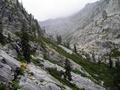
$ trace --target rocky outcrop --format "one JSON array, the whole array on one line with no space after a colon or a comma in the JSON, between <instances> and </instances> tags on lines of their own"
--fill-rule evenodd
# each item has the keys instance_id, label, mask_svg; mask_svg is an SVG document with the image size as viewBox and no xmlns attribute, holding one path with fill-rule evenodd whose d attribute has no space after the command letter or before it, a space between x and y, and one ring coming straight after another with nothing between
<instances>
[{"instance_id":1,"label":"rocky outcrop","mask_svg":"<svg viewBox=\"0 0 120 90\"><path fill-rule=\"evenodd\" d=\"M7 64L14 70L18 67L20 67L20 62L19 62L15 59L10 56L5 52L1 50L0 51L0 55L3 59L3 63L4 62Z\"/></svg>"},{"instance_id":2,"label":"rocky outcrop","mask_svg":"<svg viewBox=\"0 0 120 90\"><path fill-rule=\"evenodd\" d=\"M91 75L89 75L86 71L85 69L84 71L84 68L71 60L70 59L72 69L74 70L76 69L85 75L85 77L80 74L72 72L71 71L72 75L72 79L71 83L73 83L78 87L81 89L82 88L84 88L86 90L105 90L105 89L104 87L97 84L87 77L91 77L92 79ZM39 59L39 63L40 61L42 65L42 69L39 69L41 70L47 70L49 68L54 68L58 70L56 71L65 71L64 67L64 63L62 64L63 61L65 61L65 58L63 57L59 57L59 55L55 52L53 52L57 54L56 57L56 61L55 58L54 56L54 61L48 60L46 60L38 56L34 57L35 60L35 57L38 61ZM40 73L42 74L38 74L39 77L44 76L47 78L47 76L45 76L46 74L42 72ZM37 72L33 74L36 76L38 75L36 75L38 72L37 67L36 67L33 65L36 69L36 71ZM47 80L45 81L49 82L49 79L46 80L46 79L43 81ZM34 73L34 70L30 70L33 71ZM60 64L59 64L60 62L62 63ZM32 67L31 64L30 66ZM62 86L64 87L63 84ZM64 89L67 90L69 89ZM54 62L58 62L56 63ZM43 77L42 79L44 79ZM53 88L52 90L54 90ZM61 88L60 90L62 90Z\"/></svg>"},{"instance_id":3,"label":"rocky outcrop","mask_svg":"<svg viewBox=\"0 0 120 90\"><path fill-rule=\"evenodd\" d=\"M75 62L77 61L72 60L73 58L70 59L69 55L73 55L73 54L77 55L71 50L61 45L57 45L53 43L52 43L47 39L43 37L38 38L38 34L39 35L43 34L36 20L30 15L26 12L22 5L16 0L1 0L0 3L0 18L2 22L0 23L2 27L3 31L2 33L6 40L5 46L4 44L0 45L0 84L3 83L7 89L8 90L13 90L10 88L20 88L20 90L72 90L72 88L77 88L77 90L81 89L82 88L88 90L105 90L103 83L105 82L102 82L101 86L96 83L94 79L87 71L84 67L82 66L86 64L83 60L83 65L79 64ZM104 13L105 17L104 15L105 20L103 19L98 20L97 17L93 23L89 24L90 20L86 23L87 19L94 18L94 16L90 17L87 17L87 14L90 13L91 16L93 14L89 12L85 13L89 10L88 9L92 10L98 3L94 3L94 6L88 5L86 9L83 9L83 11L85 15L81 16L83 18L81 22L79 23L77 23L75 29L74 22L80 21L77 17L73 20L74 19L70 19L73 23L72 22L70 27L72 30L76 30L81 31L84 35L86 35L86 31L92 26L97 25L96 28L100 27L102 25L106 26L104 29L107 27L107 23L108 17L106 17L106 13ZM21 32L19 32L21 29L23 23L23 21L28 31L27 33L31 36L29 44L31 45L30 51L32 51L31 59L31 63L24 63L22 62L23 58L21 46L20 42L20 38ZM66 58L70 61L72 69L74 70L71 71L72 79L74 80L70 81L66 80L62 76L61 78L60 71L64 72L61 74L64 74L65 69L65 62ZM90 37L91 43L96 41L91 39L91 37L93 38L97 37L97 33L101 33L105 31L94 31L97 29L92 29L95 27L92 27L90 31L93 33L93 31L96 32L96 35L91 35ZM83 39L78 37L76 41L74 42L72 38L71 41L71 45L75 43L76 43L77 40L84 40L84 44L86 47L85 43L89 43L89 39ZM63 24L60 25L62 25L66 24L66 28L68 32L69 29L68 26L69 26L68 22L70 22L71 21L67 21ZM109 43L112 47L113 43L105 41L102 45L107 47L106 42ZM79 35L74 32L72 35L77 37ZM66 55L60 54L59 50L64 52ZM53 73L52 73L48 70L57 70ZM77 25L81 25L79 24L82 23L82 24L79 29ZM114 38L109 35L107 38ZM20 52L20 58L19 56L17 52L17 51ZM65 39L69 41L69 36ZM60 22L61 23L62 23L62 21L58 21L58 26ZM87 23L87 27L83 26L84 24L86 25ZM119 18L118 16L114 15L115 16L117 17L114 18ZM116 20L117 22L117 19L113 19L113 21ZM97 42L97 44L102 44L98 42ZM116 38L116 35L113 36ZM83 20L84 22L83 24L82 22ZM90 64L92 63L88 63L88 65ZM56 27L59 29L61 28ZM111 25L112 21L110 24ZM80 29L82 28L83 30ZM82 31L84 30L85 32ZM59 49L58 51L56 50Z\"/></svg>"},{"instance_id":4,"label":"rocky outcrop","mask_svg":"<svg viewBox=\"0 0 120 90\"><path fill-rule=\"evenodd\" d=\"M96 57L98 56L102 56L110 52L110 49L115 48L120 48L120 36L119 38L120 32L120 25L119 27L120 21L120 1L118 0L101 0L94 3L88 4L82 10L76 14L72 16L67 18L54 20L47 21L41 22L42 24L42 26L44 26L46 30L47 31L52 34L54 33L53 31L59 32L56 34L62 34L63 40L64 41L69 41L73 49L74 45L75 44L79 53L81 53L81 51L84 51L90 54L95 53ZM66 33L62 31L66 31L68 33ZM62 22L56 23L59 21L58 20ZM60 27L62 28L57 28ZM65 29L67 28L68 30ZM100 58L102 57L98 57Z\"/></svg>"},{"instance_id":5,"label":"rocky outcrop","mask_svg":"<svg viewBox=\"0 0 120 90\"><path fill-rule=\"evenodd\" d=\"M35 19L34 18L32 15L27 13L22 4L17 1L19 0L1 0L0 3L0 17L3 25L2 26L3 32L7 38L9 32L9 34L10 34L11 38L13 38L12 34L14 31L14 33L15 33L20 31L22 27L23 22L24 23L29 31L27 32L32 32L30 33L36 36L40 35L40 33L42 33L40 26L38 24L37 20ZM10 32L12 32L11 34Z\"/></svg>"},{"instance_id":6,"label":"rocky outcrop","mask_svg":"<svg viewBox=\"0 0 120 90\"><path fill-rule=\"evenodd\" d=\"M11 85L13 79L15 78L16 68L20 68L20 63L17 59L17 53L14 46L16 46L18 41L19 41L19 36L23 23L24 23L27 29L26 29L30 35L32 35L36 37L42 33L37 21L32 15L27 13L22 4L17 1L19 0L0 0L0 33L3 34L3 35L5 39L4 41L6 42L5 45L1 45L1 41L0 44L0 83L2 82L7 88L7 90L11 89L10 88L9 86Z\"/></svg>"},{"instance_id":7,"label":"rocky outcrop","mask_svg":"<svg viewBox=\"0 0 120 90\"><path fill-rule=\"evenodd\" d=\"M45 71L39 67L34 65L35 64L32 64L28 65L25 75L21 78L20 83L20 84L22 88L19 90L34 90L32 89L37 90L64 90L64 85L61 84L61 83L51 76ZM30 74L31 73L33 74Z\"/></svg>"},{"instance_id":8,"label":"rocky outcrop","mask_svg":"<svg viewBox=\"0 0 120 90\"><path fill-rule=\"evenodd\" d=\"M5 51L1 50L0 51L0 81L6 86L6 90L9 90L10 89L10 85L13 79L14 79L14 75L16 72L15 73L16 69L16 68L20 68L20 63L15 59L8 55Z\"/></svg>"}]
</instances>

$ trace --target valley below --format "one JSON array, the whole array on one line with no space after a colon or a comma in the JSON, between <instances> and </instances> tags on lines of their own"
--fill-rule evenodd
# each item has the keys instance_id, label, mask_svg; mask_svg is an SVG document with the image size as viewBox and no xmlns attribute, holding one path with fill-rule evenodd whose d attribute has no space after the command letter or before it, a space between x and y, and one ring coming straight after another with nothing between
<instances>
[{"instance_id":1,"label":"valley below","mask_svg":"<svg viewBox=\"0 0 120 90\"><path fill-rule=\"evenodd\" d=\"M96 2L88 4L79 12L71 16L63 18L53 19L45 21L40 22L27 12L21 3L17 0L0 0L0 90L120 90L120 0L100 0Z\"/></svg>"}]
</instances>

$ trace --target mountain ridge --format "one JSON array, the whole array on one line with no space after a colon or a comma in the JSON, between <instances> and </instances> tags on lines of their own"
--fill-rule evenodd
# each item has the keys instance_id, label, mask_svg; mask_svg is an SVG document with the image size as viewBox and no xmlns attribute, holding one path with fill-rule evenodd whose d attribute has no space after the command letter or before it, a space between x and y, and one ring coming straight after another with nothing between
<instances>
[{"instance_id":1,"label":"mountain ridge","mask_svg":"<svg viewBox=\"0 0 120 90\"><path fill-rule=\"evenodd\" d=\"M73 50L69 48L62 44L58 43L47 36L44 30L41 29L41 25L39 26L38 22L32 15L27 13L22 4L17 1L19 0L1 0L0 3L0 90L108 90L106 89L115 90L119 90L120 86L119 85L120 74L119 70L120 65L119 58L119 53L118 49L113 49L110 56L109 52L105 57L106 58L106 62L105 64L101 58L98 62L95 57L95 53L92 53L92 60L89 59L91 59L87 52L81 51L81 54L77 52L78 48L75 46L73 47L77 50ZM81 31L83 35L86 35L87 28L88 28L95 25L100 26L105 24L112 20L117 23L118 21L119 23L119 15L117 14L111 16L106 18L106 13L104 13L104 19L102 18L95 23L93 22L89 25L86 27L84 27L85 33L81 30L78 30L78 32ZM102 46L107 47L111 47L111 45L115 46L114 43L108 42L108 40L102 42L106 44L102 44ZM99 30L95 31L97 30L91 29L92 32L96 32L96 35L98 34ZM82 43L86 43L88 39L83 39ZM111 27L112 27L116 29L116 25L112 24ZM72 35L79 36L75 31ZM94 35L92 34L91 36L88 31L89 36L87 37L90 37ZM94 38L93 36L91 40L93 42ZM105 30L103 30L105 35L106 34ZM71 39L71 42L75 43L72 40L74 39ZM69 31L68 26L66 26L66 27ZM108 35L109 38L110 37L112 35ZM98 45L101 42L97 42ZM114 63L113 61L113 57L116 57L114 58ZM79 42L79 39L78 40L74 40ZM118 39L120 37L118 36L117 36ZM63 21L59 21L60 23ZM106 31L110 31L112 30L108 30ZM77 17L76 20L78 19ZM119 24L118 27L119 29ZM68 39L69 41L69 36Z\"/></svg>"},{"instance_id":2,"label":"mountain ridge","mask_svg":"<svg viewBox=\"0 0 120 90\"><path fill-rule=\"evenodd\" d=\"M74 15L70 18L69 17L62 20L61 18L61 21L63 21L59 24L55 24L58 22L54 20L53 22L46 24L43 25L45 25L46 32L53 33L54 33L54 31L59 32L56 34L61 34L63 38L63 42L69 41L72 49L75 43L79 52L84 49L84 51L91 53L91 52L95 52L98 56L96 56L97 58L101 53L103 56L103 51L105 55L105 53L109 53L110 52L109 48L103 47L105 43L101 43L104 42L108 43L109 41L112 43L114 43L114 41L118 40L118 42L114 44L117 44L117 47L119 47L119 39L116 38L112 39L112 37L117 37L118 34L119 37L119 28L120 28L118 24L120 23L119 21L114 21L117 19L119 20L120 6L120 1L118 0L101 0L94 3L90 4L89 4L79 12L78 13ZM108 17L104 19L103 13L105 12L105 16ZM114 48L114 45L109 45L113 47L110 49ZM106 31L107 28L108 30L110 26L110 30ZM55 25L51 25L51 23L55 23L53 24ZM65 23L68 19L68 22L64 24ZM62 28L57 28L57 27L61 27ZM104 39L100 39L100 38L104 38ZM108 41L106 40L105 39L108 39ZM49 27L47 27L48 24ZM105 31L106 33L106 34L104 33ZM117 31L117 34L114 34L116 33ZM112 40L113 42L110 41ZM99 44L96 43L98 42ZM114 27L113 25L114 23ZM110 21L111 20L113 21ZM94 49L95 48L97 49Z\"/></svg>"}]
</instances>

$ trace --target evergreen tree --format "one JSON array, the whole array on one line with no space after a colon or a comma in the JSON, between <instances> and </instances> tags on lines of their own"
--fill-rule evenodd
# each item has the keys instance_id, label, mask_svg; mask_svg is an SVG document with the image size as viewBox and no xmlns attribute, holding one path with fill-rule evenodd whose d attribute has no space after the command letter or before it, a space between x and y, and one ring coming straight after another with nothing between
<instances>
[{"instance_id":1,"label":"evergreen tree","mask_svg":"<svg viewBox=\"0 0 120 90\"><path fill-rule=\"evenodd\" d=\"M21 40L21 44L24 58L27 62L28 63L30 63L30 58L31 60L30 55L30 49L29 40L29 36L27 32L27 30L25 24L26 23L23 23L21 31L22 33Z\"/></svg>"},{"instance_id":2,"label":"evergreen tree","mask_svg":"<svg viewBox=\"0 0 120 90\"><path fill-rule=\"evenodd\" d=\"M3 28L2 23L2 19L0 17L0 42L3 46L5 43L5 38L3 34Z\"/></svg>"},{"instance_id":3,"label":"evergreen tree","mask_svg":"<svg viewBox=\"0 0 120 90\"><path fill-rule=\"evenodd\" d=\"M41 30L41 28L37 20L35 20L36 28L38 35L38 36L42 36L43 34Z\"/></svg>"},{"instance_id":4,"label":"evergreen tree","mask_svg":"<svg viewBox=\"0 0 120 90\"><path fill-rule=\"evenodd\" d=\"M96 62L95 56L95 52L93 50L92 54L92 58L93 62Z\"/></svg>"},{"instance_id":5,"label":"evergreen tree","mask_svg":"<svg viewBox=\"0 0 120 90\"><path fill-rule=\"evenodd\" d=\"M113 63L111 59L111 53L109 56L109 67L112 68L113 67Z\"/></svg>"},{"instance_id":6,"label":"evergreen tree","mask_svg":"<svg viewBox=\"0 0 120 90\"><path fill-rule=\"evenodd\" d=\"M8 33L8 41L9 43L13 41L12 40L10 33Z\"/></svg>"},{"instance_id":7,"label":"evergreen tree","mask_svg":"<svg viewBox=\"0 0 120 90\"><path fill-rule=\"evenodd\" d=\"M76 43L75 45L74 43L74 52L77 53Z\"/></svg>"},{"instance_id":8,"label":"evergreen tree","mask_svg":"<svg viewBox=\"0 0 120 90\"><path fill-rule=\"evenodd\" d=\"M120 71L120 66L119 57L115 63L116 70L117 69L119 69Z\"/></svg>"},{"instance_id":9,"label":"evergreen tree","mask_svg":"<svg viewBox=\"0 0 120 90\"><path fill-rule=\"evenodd\" d=\"M70 61L67 59L66 58L65 65L65 78L67 78L70 82L72 79L71 70L72 72L72 70Z\"/></svg>"},{"instance_id":10,"label":"evergreen tree","mask_svg":"<svg viewBox=\"0 0 120 90\"><path fill-rule=\"evenodd\" d=\"M64 41L64 46L68 48L69 50L70 48L70 41L66 41L65 43Z\"/></svg>"},{"instance_id":11,"label":"evergreen tree","mask_svg":"<svg viewBox=\"0 0 120 90\"><path fill-rule=\"evenodd\" d=\"M107 12L104 10L102 14L104 20L107 19Z\"/></svg>"},{"instance_id":12,"label":"evergreen tree","mask_svg":"<svg viewBox=\"0 0 120 90\"><path fill-rule=\"evenodd\" d=\"M56 37L57 41L57 44L61 44L62 43L62 39L61 35L57 35Z\"/></svg>"},{"instance_id":13,"label":"evergreen tree","mask_svg":"<svg viewBox=\"0 0 120 90\"><path fill-rule=\"evenodd\" d=\"M115 71L116 74L114 76L114 81L113 81L115 86L119 87L118 88L118 90L120 90L120 63L119 59L118 59L115 64L116 68L116 73Z\"/></svg>"}]
</instances>

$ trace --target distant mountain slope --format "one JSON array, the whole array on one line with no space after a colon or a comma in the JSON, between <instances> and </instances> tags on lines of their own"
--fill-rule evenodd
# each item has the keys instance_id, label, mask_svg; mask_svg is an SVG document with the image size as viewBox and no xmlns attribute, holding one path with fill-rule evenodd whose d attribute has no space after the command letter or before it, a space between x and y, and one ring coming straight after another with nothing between
<instances>
[{"instance_id":1,"label":"distant mountain slope","mask_svg":"<svg viewBox=\"0 0 120 90\"><path fill-rule=\"evenodd\" d=\"M106 56L106 63L109 61L110 64L100 63L103 61L96 62L97 60L94 54L92 55L93 61L92 63L87 53L79 54L68 48L62 45L59 45L55 42L48 38L44 37L43 32L37 22L32 15L27 13L23 6L16 0L1 0L0 3L0 90L108 90L106 89L115 90L119 90L120 80L119 82L120 72L119 73L120 66L120 62L118 56L120 53L118 49L114 49L111 55L116 57L111 59L110 56ZM106 16L106 14L104 11L104 19L100 17L100 19L94 19L91 24L91 20L88 23L86 19L90 19L87 15L89 9L93 11L95 3L94 2L94 6L88 5L88 8L82 10L85 11L83 16L78 14L75 14L79 17L71 17L75 19L66 19L58 20L58 25L64 21L65 23L60 25L66 24L66 29L68 31L72 28L74 29L72 33L67 32L65 40L71 40L71 47L75 43L77 43L77 50L79 49L80 45L85 47L88 45L89 48L84 48L90 50L90 46L95 43L99 45L93 47L95 48L99 46L103 46L106 47L98 50L103 50L110 45L116 46L113 44L116 42L118 43L119 33L119 13L114 13ZM103 29L101 32L101 28L111 28L109 29ZM60 26L57 29L61 28L64 29L64 27ZM79 20L80 16L84 19ZM104 42L103 36L106 38ZM80 26L80 23L85 26ZM87 22L83 24L82 21ZM98 14L94 16L100 16ZM112 44L111 41L115 41ZM99 43L103 41L103 44ZM112 63L112 59L114 62L116 63ZM111 37L113 39L110 41ZM77 22L76 24L73 22ZM67 27L71 27L68 29ZM102 41L101 39L102 36Z\"/></svg>"},{"instance_id":2,"label":"distant mountain slope","mask_svg":"<svg viewBox=\"0 0 120 90\"><path fill-rule=\"evenodd\" d=\"M90 90L106 90L103 85L101 86L102 85L96 83L96 80L90 78L92 78L92 77L82 66L68 57L56 50L58 50L62 51L67 54L67 51L72 52L71 50L67 49L63 46L61 46L61 47L54 43L54 45L50 40L45 38L43 35L44 34L39 25L37 21L32 15L27 13L22 4L17 1L19 0L0 0L0 90L82 90L80 89L85 90L83 89ZM72 69L69 74L71 74L72 81L69 81L67 75L68 77L68 74L64 75L65 73L65 64L66 59L70 60L70 64L68 67L72 68ZM68 55L71 57L72 53ZM28 60L29 58L29 62L28 64ZM77 72L75 71L77 68Z\"/></svg>"},{"instance_id":3,"label":"distant mountain slope","mask_svg":"<svg viewBox=\"0 0 120 90\"><path fill-rule=\"evenodd\" d=\"M82 10L76 14L67 18L60 19L42 22L43 26L45 27L46 31L52 34L55 32L60 32L56 34L62 34L63 36L63 40L70 41L71 46L73 49L73 45L76 44L78 51L84 50L85 51L88 53L89 52L94 52L97 54L104 54L111 51L109 50L116 47L117 48L119 48L120 46L120 37L119 39L120 33L120 0L101 0L94 3L88 4ZM61 21L60 23L56 23L59 21Z\"/></svg>"}]
</instances>

